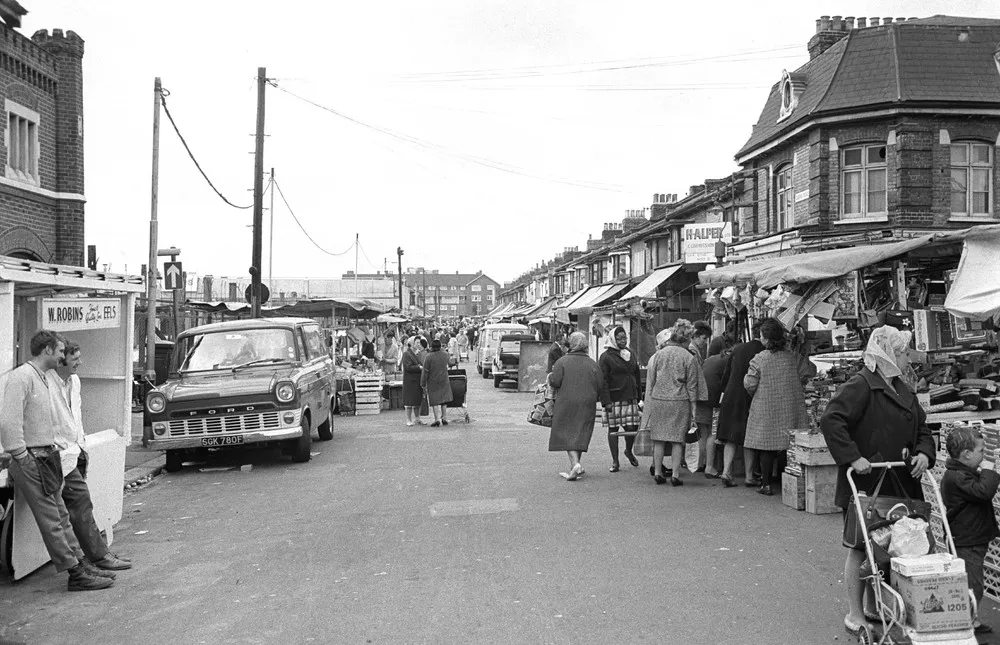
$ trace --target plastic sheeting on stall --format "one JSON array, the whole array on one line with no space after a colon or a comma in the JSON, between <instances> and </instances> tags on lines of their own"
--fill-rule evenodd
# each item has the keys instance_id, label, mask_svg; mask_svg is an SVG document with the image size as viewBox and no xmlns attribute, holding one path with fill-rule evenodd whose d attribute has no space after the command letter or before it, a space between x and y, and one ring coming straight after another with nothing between
<instances>
[{"instance_id":1,"label":"plastic sheeting on stall","mask_svg":"<svg viewBox=\"0 0 1000 645\"><path fill-rule=\"evenodd\" d=\"M966 234L961 257L955 279L949 289L944 305L947 310L955 316L983 320L1000 315L1000 270L996 267L1000 266L1000 226L986 226L971 230Z\"/></svg>"}]
</instances>

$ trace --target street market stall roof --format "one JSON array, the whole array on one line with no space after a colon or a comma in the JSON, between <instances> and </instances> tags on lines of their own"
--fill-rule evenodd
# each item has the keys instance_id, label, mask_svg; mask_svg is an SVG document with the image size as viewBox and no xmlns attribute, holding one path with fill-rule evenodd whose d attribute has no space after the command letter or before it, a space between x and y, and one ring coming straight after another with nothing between
<instances>
[{"instance_id":1,"label":"street market stall roof","mask_svg":"<svg viewBox=\"0 0 1000 645\"><path fill-rule=\"evenodd\" d=\"M381 323L396 324L406 322L410 319L393 314L381 314L376 317L376 322Z\"/></svg>"},{"instance_id":2,"label":"street market stall roof","mask_svg":"<svg viewBox=\"0 0 1000 645\"><path fill-rule=\"evenodd\" d=\"M514 309L517 305L517 303L502 303L484 317L489 318L494 318L509 315L509 312Z\"/></svg>"},{"instance_id":3,"label":"street market stall roof","mask_svg":"<svg viewBox=\"0 0 1000 645\"><path fill-rule=\"evenodd\" d=\"M1000 315L1000 230L1000 225L977 227L968 231L965 236L963 248L955 279L949 288L944 306L953 315L983 320Z\"/></svg>"},{"instance_id":4,"label":"street market stall roof","mask_svg":"<svg viewBox=\"0 0 1000 645\"><path fill-rule=\"evenodd\" d=\"M555 307L558 297L556 296L551 296L525 314L527 316L534 318L549 317L552 311Z\"/></svg>"},{"instance_id":5,"label":"street market stall roof","mask_svg":"<svg viewBox=\"0 0 1000 645\"><path fill-rule=\"evenodd\" d=\"M72 293L101 292L114 292L141 293L145 291L145 283L141 277L94 271L86 268L32 261L6 256L0 256L0 280L14 282L15 295L28 297L36 295L48 296Z\"/></svg>"},{"instance_id":6,"label":"street market stall roof","mask_svg":"<svg viewBox=\"0 0 1000 645\"><path fill-rule=\"evenodd\" d=\"M385 311L385 307L376 302L367 299L327 298L318 299L300 300L293 304L285 305L277 308L274 315L288 316L325 317L333 315L353 319L371 319L376 318Z\"/></svg>"},{"instance_id":7,"label":"street market stall roof","mask_svg":"<svg viewBox=\"0 0 1000 645\"><path fill-rule=\"evenodd\" d=\"M953 244L964 239L971 229L960 230L926 235L898 242L851 248L843 248L756 260L699 272L699 286L709 288L720 288L730 286L742 287L749 284L770 288L783 283L806 283L839 277L861 268L899 257L922 247L939 244Z\"/></svg>"},{"instance_id":8,"label":"street market stall roof","mask_svg":"<svg viewBox=\"0 0 1000 645\"><path fill-rule=\"evenodd\" d=\"M626 293L618 300L626 300L632 298L646 298L655 295L657 288L677 272L683 268L682 264L664 267L655 270L644 278L641 282Z\"/></svg>"},{"instance_id":9,"label":"street market stall roof","mask_svg":"<svg viewBox=\"0 0 1000 645\"><path fill-rule=\"evenodd\" d=\"M516 307L510 311L507 315L518 317L524 316L530 312L535 308L535 304L523 304Z\"/></svg>"}]
</instances>

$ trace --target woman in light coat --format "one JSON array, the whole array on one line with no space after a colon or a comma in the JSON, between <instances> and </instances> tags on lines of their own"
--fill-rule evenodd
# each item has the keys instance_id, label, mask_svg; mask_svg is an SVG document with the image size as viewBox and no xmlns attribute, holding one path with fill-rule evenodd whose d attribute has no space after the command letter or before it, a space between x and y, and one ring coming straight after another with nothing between
<instances>
[{"instance_id":1,"label":"woman in light coat","mask_svg":"<svg viewBox=\"0 0 1000 645\"><path fill-rule=\"evenodd\" d=\"M708 399L707 386L700 366L697 360L687 349L694 332L694 326L687 320L680 318L669 331L669 340L651 357L647 370L647 383L644 402L644 412L653 443L653 457L654 477L657 484L666 484L662 463L667 443L671 444L672 467L671 482L673 486L680 486L684 484L679 476L685 448L685 436L694 423L697 401ZM662 337L658 334L657 338L659 346Z\"/></svg>"},{"instance_id":2,"label":"woman in light coat","mask_svg":"<svg viewBox=\"0 0 1000 645\"><path fill-rule=\"evenodd\" d=\"M548 378L551 386L558 389L558 395L555 400L549 443L549 451L566 451L571 465L569 472L559 474L569 481L573 481L585 473L581 464L581 455L588 450L595 423L595 408L598 400L607 409L611 403L606 384L598 364L587 354L588 342L586 334L577 331L570 336L568 353L556 361Z\"/></svg>"},{"instance_id":3,"label":"woman in light coat","mask_svg":"<svg viewBox=\"0 0 1000 645\"><path fill-rule=\"evenodd\" d=\"M787 339L785 329L779 321L773 318L765 318L760 324L760 340L766 348L751 360L744 382L745 389L752 396L744 445L747 464L752 463L752 450L758 453L761 470L761 485L756 492L773 496L772 471L779 452L788 448L790 429L809 429L809 421L804 398L803 383L816 373L816 368L804 355L786 349Z\"/></svg>"}]
</instances>

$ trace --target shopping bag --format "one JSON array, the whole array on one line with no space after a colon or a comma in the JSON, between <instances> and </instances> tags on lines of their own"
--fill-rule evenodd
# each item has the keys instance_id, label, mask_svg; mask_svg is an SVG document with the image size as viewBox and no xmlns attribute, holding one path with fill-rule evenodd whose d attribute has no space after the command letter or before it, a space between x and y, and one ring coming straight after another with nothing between
<instances>
[{"instance_id":1,"label":"shopping bag","mask_svg":"<svg viewBox=\"0 0 1000 645\"><path fill-rule=\"evenodd\" d=\"M892 527L892 535L888 550L891 557L912 556L921 556L930 553L935 542L929 523L921 517L903 517L894 523Z\"/></svg>"},{"instance_id":2,"label":"shopping bag","mask_svg":"<svg viewBox=\"0 0 1000 645\"><path fill-rule=\"evenodd\" d=\"M528 416L527 422L544 427L551 427L554 408L554 400L549 397L550 387L544 384L536 389L534 402Z\"/></svg>"},{"instance_id":3,"label":"shopping bag","mask_svg":"<svg viewBox=\"0 0 1000 645\"><path fill-rule=\"evenodd\" d=\"M931 510L930 503L908 497L903 498L880 495L881 488L887 475L891 473L897 485L897 490L904 490L897 474L889 468L885 468L879 478L872 496L859 492L858 496L863 512L863 517L858 517L857 507L853 497L847 511L844 526L842 544L846 547L858 550L866 550L862 530L862 525L870 530L878 523L889 521L890 523L903 517L919 517L929 521Z\"/></svg>"},{"instance_id":4,"label":"shopping bag","mask_svg":"<svg viewBox=\"0 0 1000 645\"><path fill-rule=\"evenodd\" d=\"M653 454L653 444L649 429L644 427L639 429L636 435L632 449L633 454L636 456L651 457Z\"/></svg>"}]
</instances>

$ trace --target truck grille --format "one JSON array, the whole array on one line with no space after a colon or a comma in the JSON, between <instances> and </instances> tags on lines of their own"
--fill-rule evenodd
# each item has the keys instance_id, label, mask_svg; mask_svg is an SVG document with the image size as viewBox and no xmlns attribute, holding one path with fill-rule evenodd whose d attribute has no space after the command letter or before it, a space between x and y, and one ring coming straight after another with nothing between
<instances>
[{"instance_id":1,"label":"truck grille","mask_svg":"<svg viewBox=\"0 0 1000 645\"><path fill-rule=\"evenodd\" d=\"M168 422L168 436L173 437L209 435L281 428L280 412L275 411L256 414L250 414L206 417L172 420Z\"/></svg>"}]
</instances>

